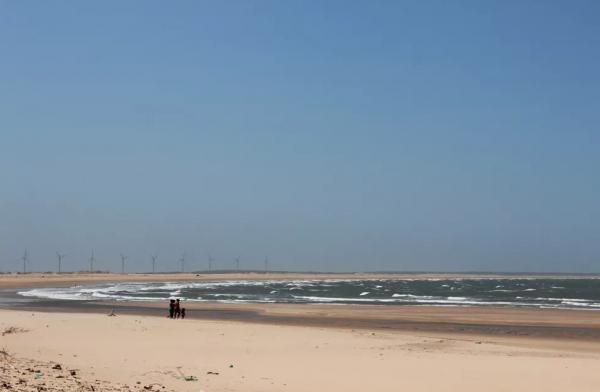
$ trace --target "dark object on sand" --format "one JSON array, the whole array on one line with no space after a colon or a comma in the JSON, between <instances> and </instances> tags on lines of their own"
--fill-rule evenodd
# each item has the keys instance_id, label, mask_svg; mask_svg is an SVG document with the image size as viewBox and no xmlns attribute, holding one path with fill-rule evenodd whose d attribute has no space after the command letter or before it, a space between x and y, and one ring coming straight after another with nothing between
<instances>
[{"instance_id":1,"label":"dark object on sand","mask_svg":"<svg viewBox=\"0 0 600 392\"><path fill-rule=\"evenodd\" d=\"M175 300L171 299L170 301L169 308L169 318L174 318L175 310Z\"/></svg>"},{"instance_id":2,"label":"dark object on sand","mask_svg":"<svg viewBox=\"0 0 600 392\"><path fill-rule=\"evenodd\" d=\"M181 313L180 300L181 299L176 299L175 305L174 308L174 317L176 318L180 318Z\"/></svg>"}]
</instances>

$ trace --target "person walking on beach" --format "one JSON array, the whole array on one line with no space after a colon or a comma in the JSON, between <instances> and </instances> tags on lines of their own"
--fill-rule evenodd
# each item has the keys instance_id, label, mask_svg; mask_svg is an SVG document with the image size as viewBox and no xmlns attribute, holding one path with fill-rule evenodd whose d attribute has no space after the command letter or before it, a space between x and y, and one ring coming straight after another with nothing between
<instances>
[{"instance_id":1,"label":"person walking on beach","mask_svg":"<svg viewBox=\"0 0 600 392\"><path fill-rule=\"evenodd\" d=\"M177 299L175 305L175 318L179 318L181 314L180 301L180 299Z\"/></svg>"},{"instance_id":2,"label":"person walking on beach","mask_svg":"<svg viewBox=\"0 0 600 392\"><path fill-rule=\"evenodd\" d=\"M175 312L175 300L171 299L170 301L169 308L169 318L174 318Z\"/></svg>"},{"instance_id":3,"label":"person walking on beach","mask_svg":"<svg viewBox=\"0 0 600 392\"><path fill-rule=\"evenodd\" d=\"M186 310L185 308L181 308L181 319L184 319L186 314Z\"/></svg>"}]
</instances>

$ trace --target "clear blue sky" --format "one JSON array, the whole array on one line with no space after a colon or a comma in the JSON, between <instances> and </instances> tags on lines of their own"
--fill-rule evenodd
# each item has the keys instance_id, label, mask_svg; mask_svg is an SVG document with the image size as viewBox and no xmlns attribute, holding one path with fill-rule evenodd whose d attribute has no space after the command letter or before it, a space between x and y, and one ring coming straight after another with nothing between
<instances>
[{"instance_id":1,"label":"clear blue sky","mask_svg":"<svg viewBox=\"0 0 600 392\"><path fill-rule=\"evenodd\" d=\"M0 261L2 270L18 270L23 249L29 249L32 269L55 269L57 250L66 253L64 269L84 269L91 248L96 250L98 268L119 270L119 253L127 253L131 270L148 270L151 253L158 252L160 269L176 269L178 257L186 251L191 269L205 268L209 251L220 268L232 267L234 257L241 256L243 268L258 268L267 254L275 269L357 270L600 271L600 2L590 1L275 1L97 1L0 1Z\"/></svg>"}]
</instances>

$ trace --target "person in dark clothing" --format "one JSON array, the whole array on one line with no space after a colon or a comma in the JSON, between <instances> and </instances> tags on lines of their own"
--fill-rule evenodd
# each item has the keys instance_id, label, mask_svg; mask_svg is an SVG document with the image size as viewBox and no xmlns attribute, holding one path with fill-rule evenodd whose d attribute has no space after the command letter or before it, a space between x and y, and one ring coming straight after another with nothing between
<instances>
[{"instance_id":1,"label":"person in dark clothing","mask_svg":"<svg viewBox=\"0 0 600 392\"><path fill-rule=\"evenodd\" d=\"M171 299L170 301L169 308L169 318L174 318L175 312L175 300Z\"/></svg>"},{"instance_id":2,"label":"person in dark clothing","mask_svg":"<svg viewBox=\"0 0 600 392\"><path fill-rule=\"evenodd\" d=\"M184 319L186 314L186 310L185 308L181 308L181 319Z\"/></svg>"},{"instance_id":3,"label":"person in dark clothing","mask_svg":"<svg viewBox=\"0 0 600 392\"><path fill-rule=\"evenodd\" d=\"M177 299L175 305L175 318L179 318L181 313L180 303L180 299Z\"/></svg>"}]
</instances>

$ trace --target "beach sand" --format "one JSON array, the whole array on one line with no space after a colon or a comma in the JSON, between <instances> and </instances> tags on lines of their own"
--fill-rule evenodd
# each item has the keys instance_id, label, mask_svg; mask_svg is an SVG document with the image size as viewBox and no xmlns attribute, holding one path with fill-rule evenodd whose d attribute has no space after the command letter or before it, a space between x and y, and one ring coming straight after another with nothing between
<instances>
[{"instance_id":1,"label":"beach sand","mask_svg":"<svg viewBox=\"0 0 600 392\"><path fill-rule=\"evenodd\" d=\"M177 391L397 391L401 390L420 391L597 391L600 384L600 353L597 342L574 342L567 348L558 349L549 341L520 338L502 339L475 335L465 336L290 326L203 320L174 320L150 316L50 313L1 310L0 315L0 331L13 331L0 337L0 346L14 357L16 371L0 373L0 381L19 391L19 379L30 375L31 359L47 365L42 377L27 382L56 382L55 375L46 373L49 365L60 364L65 373L74 370L81 385L96 385L95 390L119 390L124 383L133 390L154 385ZM184 377L192 377L195 381L185 381ZM94 384L98 379L105 383Z\"/></svg>"},{"instance_id":2,"label":"beach sand","mask_svg":"<svg viewBox=\"0 0 600 392\"><path fill-rule=\"evenodd\" d=\"M139 303L77 304L56 301L54 306L22 307L0 310L0 368L0 391L91 391L162 390L208 392L243 391L436 391L599 391L600 378L600 312L539 309L444 307L406 307L255 304L230 305L209 303L188 305L188 319L172 320L165 317L165 304ZM72 284L78 276L58 275L50 282L39 276L0 277L0 288L10 289L35 285ZM81 283L93 281L94 275L85 275ZM180 278L149 275L159 280ZM117 315L113 317L106 315L113 307Z\"/></svg>"}]
</instances>

